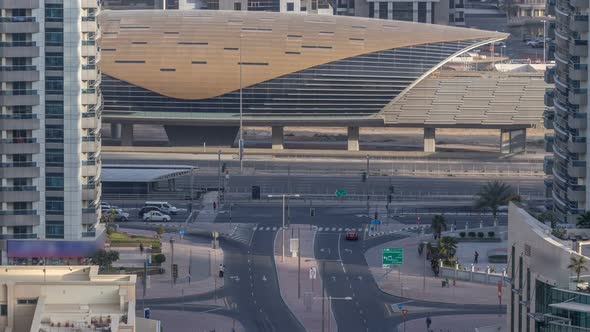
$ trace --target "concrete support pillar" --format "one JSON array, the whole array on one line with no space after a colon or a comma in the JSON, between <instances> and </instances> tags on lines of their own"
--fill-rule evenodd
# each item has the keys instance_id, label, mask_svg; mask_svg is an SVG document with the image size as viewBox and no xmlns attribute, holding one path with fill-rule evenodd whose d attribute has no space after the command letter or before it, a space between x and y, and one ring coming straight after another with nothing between
<instances>
[{"instance_id":1,"label":"concrete support pillar","mask_svg":"<svg viewBox=\"0 0 590 332\"><path fill-rule=\"evenodd\" d=\"M359 139L359 127L354 127L350 126L347 128L348 134L347 139L348 145L347 149L349 150L347 151L358 151L360 150Z\"/></svg>"},{"instance_id":2,"label":"concrete support pillar","mask_svg":"<svg viewBox=\"0 0 590 332\"><path fill-rule=\"evenodd\" d=\"M428 128L424 128L424 152L436 152L436 145L435 128L427 127Z\"/></svg>"},{"instance_id":3,"label":"concrete support pillar","mask_svg":"<svg viewBox=\"0 0 590 332\"><path fill-rule=\"evenodd\" d=\"M272 149L282 150L284 148L283 143L284 145L284 127L280 126L272 126Z\"/></svg>"},{"instance_id":4,"label":"concrete support pillar","mask_svg":"<svg viewBox=\"0 0 590 332\"><path fill-rule=\"evenodd\" d=\"M121 127L122 127L120 123L112 123L110 124L111 132L111 138L114 139L120 139L121 137Z\"/></svg>"},{"instance_id":5,"label":"concrete support pillar","mask_svg":"<svg viewBox=\"0 0 590 332\"><path fill-rule=\"evenodd\" d=\"M133 124L122 124L121 127L121 145L124 146L132 146L133 144Z\"/></svg>"},{"instance_id":6,"label":"concrete support pillar","mask_svg":"<svg viewBox=\"0 0 590 332\"><path fill-rule=\"evenodd\" d=\"M526 128L522 128L520 129L501 129L500 136L500 149L501 153L505 154L525 152L526 150Z\"/></svg>"}]
</instances>

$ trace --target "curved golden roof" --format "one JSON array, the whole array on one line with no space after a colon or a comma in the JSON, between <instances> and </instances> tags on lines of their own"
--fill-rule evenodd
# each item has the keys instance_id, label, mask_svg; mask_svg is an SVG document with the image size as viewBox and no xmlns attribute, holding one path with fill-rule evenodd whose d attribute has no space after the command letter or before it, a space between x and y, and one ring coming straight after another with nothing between
<instances>
[{"instance_id":1,"label":"curved golden roof","mask_svg":"<svg viewBox=\"0 0 590 332\"><path fill-rule=\"evenodd\" d=\"M240 55L242 64L242 86L244 87L308 68L361 54L420 44L478 39L496 40L505 38L506 34L494 32L419 23L351 17L262 12L229 11L177 10L160 11L152 10L134 11L103 11L99 16L100 35L98 40L101 51L99 65L102 72L108 75L166 96L181 99L204 99L222 95L240 88Z\"/></svg>"}]
</instances>

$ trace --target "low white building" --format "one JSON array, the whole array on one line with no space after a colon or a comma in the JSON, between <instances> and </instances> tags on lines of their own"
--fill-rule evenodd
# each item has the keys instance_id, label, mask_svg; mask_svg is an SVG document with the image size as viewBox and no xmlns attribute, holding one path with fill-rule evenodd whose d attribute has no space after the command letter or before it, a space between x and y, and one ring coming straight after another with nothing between
<instances>
[{"instance_id":1,"label":"low white building","mask_svg":"<svg viewBox=\"0 0 590 332\"><path fill-rule=\"evenodd\" d=\"M552 235L551 227L540 222L532 216L523 208L511 203L509 208L508 229L508 274L510 291L509 293L507 319L508 331L528 332L541 331L555 332L559 331L570 332L590 331L590 294L583 285L588 283L574 283L575 277L568 267L571 257L578 257L583 256L573 249L575 242L558 239ZM587 260L590 264L590 258L584 256Z\"/></svg>"},{"instance_id":2,"label":"low white building","mask_svg":"<svg viewBox=\"0 0 590 332\"><path fill-rule=\"evenodd\" d=\"M160 332L159 322L136 318L135 297L136 275L98 275L98 266L0 266L0 332L11 332L105 331L120 332Z\"/></svg>"}]
</instances>

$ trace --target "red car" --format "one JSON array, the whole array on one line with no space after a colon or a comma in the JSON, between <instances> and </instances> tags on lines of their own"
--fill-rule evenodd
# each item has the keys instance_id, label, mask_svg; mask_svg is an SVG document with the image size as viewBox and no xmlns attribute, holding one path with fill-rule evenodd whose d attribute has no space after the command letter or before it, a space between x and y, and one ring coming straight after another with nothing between
<instances>
[{"instance_id":1,"label":"red car","mask_svg":"<svg viewBox=\"0 0 590 332\"><path fill-rule=\"evenodd\" d=\"M347 233L346 234L346 240L355 241L359 239L359 236L357 232L349 232Z\"/></svg>"}]
</instances>

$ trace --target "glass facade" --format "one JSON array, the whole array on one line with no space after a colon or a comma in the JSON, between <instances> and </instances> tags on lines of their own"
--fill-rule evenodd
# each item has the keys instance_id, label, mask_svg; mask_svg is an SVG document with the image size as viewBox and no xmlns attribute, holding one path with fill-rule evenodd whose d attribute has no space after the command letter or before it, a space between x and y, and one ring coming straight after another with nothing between
<instances>
[{"instance_id":1,"label":"glass facade","mask_svg":"<svg viewBox=\"0 0 590 332\"><path fill-rule=\"evenodd\" d=\"M472 45L478 41L470 41L450 42L427 44L381 51L348 58L306 69L243 88L243 113L250 114L294 115L299 114L340 115L365 115L377 113L396 96L425 73L438 65L450 56ZM167 97L103 74L101 85L101 91L104 97L104 112L119 112L140 111L144 112L229 113L239 113L239 90L217 97L200 100L184 100ZM264 63L256 63L260 70L264 70ZM289 55L293 57L295 62L297 54Z\"/></svg>"},{"instance_id":2,"label":"glass facade","mask_svg":"<svg viewBox=\"0 0 590 332\"><path fill-rule=\"evenodd\" d=\"M551 304L566 303L578 303L590 306L590 293L560 289L536 279L535 286L535 313L543 315L542 319L535 320L535 331L542 332L585 332L590 331L590 313L555 308L550 306Z\"/></svg>"}]
</instances>

